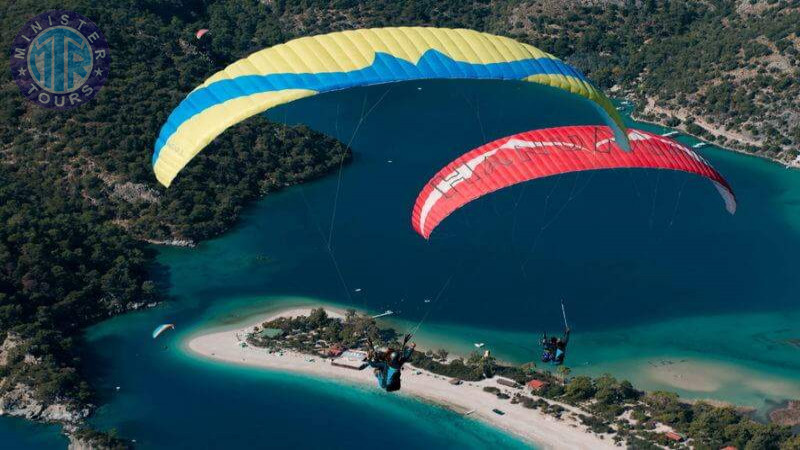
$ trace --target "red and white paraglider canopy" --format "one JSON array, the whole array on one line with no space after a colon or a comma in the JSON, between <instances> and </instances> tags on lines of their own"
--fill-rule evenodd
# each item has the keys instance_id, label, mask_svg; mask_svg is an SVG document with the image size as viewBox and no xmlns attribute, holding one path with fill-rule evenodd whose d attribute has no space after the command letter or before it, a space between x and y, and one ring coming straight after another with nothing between
<instances>
[{"instance_id":1,"label":"red and white paraglider canopy","mask_svg":"<svg viewBox=\"0 0 800 450\"><path fill-rule=\"evenodd\" d=\"M736 210L736 199L730 185L706 160L687 147L669 138L638 130L630 130L628 134L631 145L631 152L623 151L616 143L611 128L603 126L568 126L524 132L491 142L468 152L447 165L430 180L418 195L412 214L412 227L427 240L437 225L457 209L484 195L522 182L564 173L594 170L628 168L665 169L688 172L710 179L723 198L727 211L733 214Z\"/></svg>"},{"instance_id":2,"label":"red and white paraglider canopy","mask_svg":"<svg viewBox=\"0 0 800 450\"><path fill-rule=\"evenodd\" d=\"M209 30L204 28L205 29L199 29L196 33L196 39L198 39L202 38L205 34L209 32Z\"/></svg>"}]
</instances>

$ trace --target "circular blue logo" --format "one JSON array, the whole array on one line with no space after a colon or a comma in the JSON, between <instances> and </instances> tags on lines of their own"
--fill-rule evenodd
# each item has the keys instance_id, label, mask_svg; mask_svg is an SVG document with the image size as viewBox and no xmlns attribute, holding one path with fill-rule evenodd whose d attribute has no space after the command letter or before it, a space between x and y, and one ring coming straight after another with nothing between
<instances>
[{"instance_id":1,"label":"circular blue logo","mask_svg":"<svg viewBox=\"0 0 800 450\"><path fill-rule=\"evenodd\" d=\"M13 77L23 95L40 106L52 109L67 109L76 107L86 103L96 96L108 77L110 64L109 47L101 31L92 21L81 15L71 11L56 10L41 14L33 18L21 29L12 43L11 52L11 69Z\"/></svg>"}]
</instances>

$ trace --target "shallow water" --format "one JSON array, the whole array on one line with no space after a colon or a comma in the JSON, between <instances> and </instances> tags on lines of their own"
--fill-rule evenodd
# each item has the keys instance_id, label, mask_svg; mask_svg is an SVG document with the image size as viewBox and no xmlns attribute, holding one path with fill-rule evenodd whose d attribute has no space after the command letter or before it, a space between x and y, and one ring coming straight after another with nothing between
<instances>
[{"instance_id":1,"label":"shallow water","mask_svg":"<svg viewBox=\"0 0 800 450\"><path fill-rule=\"evenodd\" d=\"M304 122L353 144L355 161L344 168L339 189L336 175L277 193L253 205L232 232L192 249L162 249L159 257L174 300L153 310L117 317L90 330L86 352L94 379L108 403L98 413L93 423L137 440L144 448L267 445L279 448L348 448L360 443L395 447L479 448L522 445L504 435L436 407L369 389L195 360L179 348L183 339L202 328L235 324L250 315L289 305L325 303L399 313L388 321L403 332L421 323L418 340L466 354L475 342L483 342L502 359L521 363L538 357L534 342L542 331L559 332L562 323L559 299L565 299L569 321L575 331L568 360L574 371L597 374L609 371L644 387L675 389L655 366L688 360L707 372L739 374L720 381L712 392L677 389L683 395L718 398L763 408L783 396L800 394L800 351L787 341L799 337L796 267L800 267L800 174L765 161L710 148L701 151L733 185L739 200L739 213L729 217L711 183L677 172L623 171L562 176L509 188L479 200L451 215L426 242L410 228L410 206L427 179L454 157L491 139L538 126L597 121L592 109L579 104L567 112L555 107L562 98L545 90L505 90L492 83L450 83L428 82L330 94L274 111L271 117L288 122ZM178 330L153 343L149 332L161 322L176 322ZM519 109L520 104L537 105L537 111ZM333 257L325 250L330 237Z\"/></svg>"},{"instance_id":2,"label":"shallow water","mask_svg":"<svg viewBox=\"0 0 800 450\"><path fill-rule=\"evenodd\" d=\"M208 326L229 327L238 325L251 314L264 314L287 305L317 304L314 299L285 298L266 301L249 298L237 298L215 303L195 315L196 325L181 329L154 344L148 339L120 337L119 331L125 329L133 336L146 335L157 311L130 314L113 319L93 329L88 338L100 349L94 355L94 366L106 368L97 380L108 394L109 403L100 410L93 422L100 428L118 428L124 435L134 437L141 448L242 448L267 444L273 448L349 448L368 442L390 447L413 447L422 441L443 448L529 448L509 437L444 409L362 386L348 385L298 375L264 371L201 360L187 354L181 345L191 334L208 330ZM186 313L164 308L159 316L165 319Z\"/></svg>"}]
</instances>

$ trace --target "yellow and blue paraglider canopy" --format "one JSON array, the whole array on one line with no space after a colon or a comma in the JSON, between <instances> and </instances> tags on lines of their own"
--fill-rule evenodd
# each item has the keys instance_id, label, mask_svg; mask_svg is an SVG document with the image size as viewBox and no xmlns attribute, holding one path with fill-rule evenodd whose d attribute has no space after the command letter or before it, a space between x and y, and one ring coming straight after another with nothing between
<instances>
[{"instance_id":1,"label":"yellow and blue paraglider canopy","mask_svg":"<svg viewBox=\"0 0 800 450\"><path fill-rule=\"evenodd\" d=\"M157 338L166 331L170 329L174 329L176 325L172 324L162 324L155 328L152 333L152 338L155 339Z\"/></svg>"},{"instance_id":2,"label":"yellow and blue paraglider canopy","mask_svg":"<svg viewBox=\"0 0 800 450\"><path fill-rule=\"evenodd\" d=\"M166 186L170 185L180 170L217 136L230 126L273 107L316 94L355 87L422 79L476 79L520 81L540 84L567 91L590 101L613 130L621 147L629 149L623 122L610 100L579 71L553 56L534 47L511 39L470 30L416 27L359 29L297 39L259 51L230 65L212 76L194 90L175 108L162 128L155 144L152 162L157 179Z\"/></svg>"}]
</instances>

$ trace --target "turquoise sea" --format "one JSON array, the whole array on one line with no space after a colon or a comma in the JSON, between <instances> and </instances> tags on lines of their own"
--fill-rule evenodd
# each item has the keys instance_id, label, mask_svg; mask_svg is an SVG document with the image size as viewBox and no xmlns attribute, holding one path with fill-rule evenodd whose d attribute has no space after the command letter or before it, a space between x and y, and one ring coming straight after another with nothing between
<instances>
[{"instance_id":1,"label":"turquoise sea","mask_svg":"<svg viewBox=\"0 0 800 450\"><path fill-rule=\"evenodd\" d=\"M233 230L194 249L161 249L155 273L167 286L172 300L154 309L119 316L88 331L84 358L105 403L92 422L138 441L142 448L351 448L359 444L395 448L516 448L525 444L443 409L404 397L305 377L223 365L193 358L180 347L188 336L211 327L232 326L255 314L300 304L328 304L381 312L388 309L398 312L387 322L406 332L423 320L417 338L421 344L467 354L475 342L484 342L499 358L517 363L537 359L536 340L541 331L558 332L563 327L559 300L564 299L574 335L568 360L575 373L613 373L647 389L675 389L685 396L724 400L752 406L762 413L777 401L800 395L800 349L791 343L800 337L797 269L800 262L800 173L766 161L713 148L700 150L732 184L739 200L739 212L730 217L710 182L681 173L650 171L624 171L566 175L516 186L483 198L451 215L426 242L410 229L410 210L418 192L431 175L456 156L488 140L528 129L570 123L598 123L596 111L581 102L564 109L562 94L489 82L427 82L375 87L320 96L272 111L270 117L289 123L307 123L353 146L355 159L342 170L341 185L336 174L274 194L252 205ZM20 448L62 448L63 440L29 446L25 440L55 434L32 426L23 430L0 428L0 439ZM148 336L156 324L174 322L178 330L155 342Z\"/></svg>"},{"instance_id":2,"label":"turquoise sea","mask_svg":"<svg viewBox=\"0 0 800 450\"><path fill-rule=\"evenodd\" d=\"M60 434L60 427L33 423L20 418L8 417L2 417L0 420L0 443L3 449L14 450L41 449L62 449L67 447L68 443L67 438Z\"/></svg>"}]
</instances>

